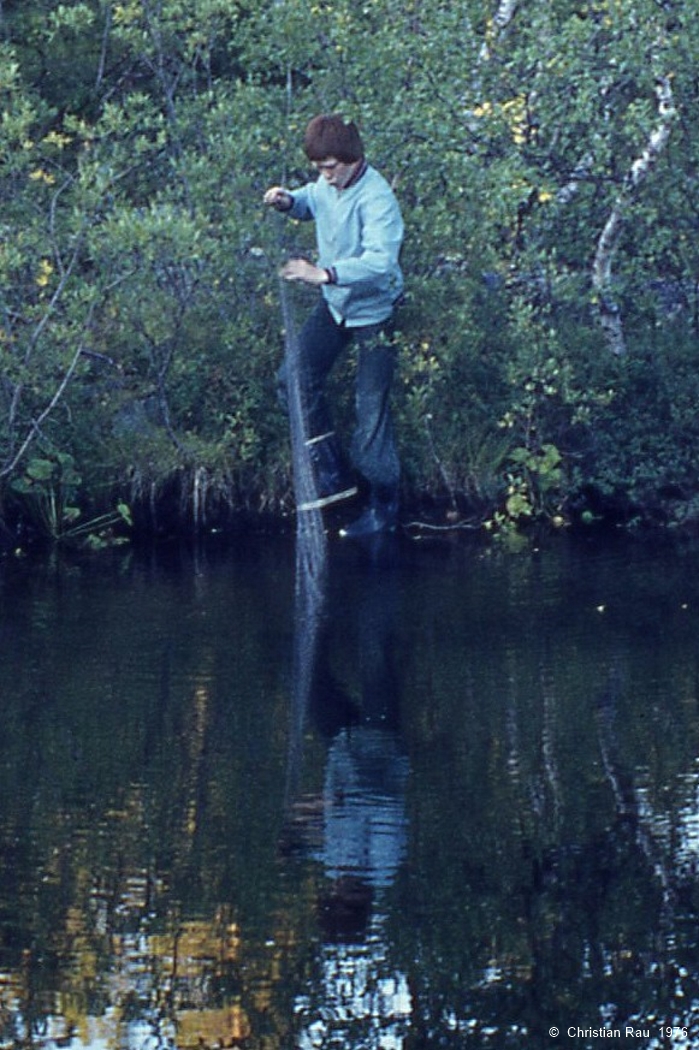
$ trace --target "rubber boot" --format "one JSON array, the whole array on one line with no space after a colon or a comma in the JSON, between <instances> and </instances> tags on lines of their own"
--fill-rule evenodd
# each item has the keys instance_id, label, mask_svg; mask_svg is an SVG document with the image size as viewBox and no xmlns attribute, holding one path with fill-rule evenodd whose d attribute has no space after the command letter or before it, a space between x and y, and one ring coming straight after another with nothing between
<instances>
[{"instance_id":1,"label":"rubber boot","mask_svg":"<svg viewBox=\"0 0 699 1050\"><path fill-rule=\"evenodd\" d=\"M359 539L383 533L393 532L397 526L398 508L398 496L396 490L378 489L372 489L368 506L356 520L340 530L340 536L352 539Z\"/></svg>"},{"instance_id":2,"label":"rubber boot","mask_svg":"<svg viewBox=\"0 0 699 1050\"><path fill-rule=\"evenodd\" d=\"M343 464L334 430L310 439L306 443L313 472L315 487L314 498L300 505L299 510L311 510L325 507L354 496L358 490Z\"/></svg>"}]
</instances>

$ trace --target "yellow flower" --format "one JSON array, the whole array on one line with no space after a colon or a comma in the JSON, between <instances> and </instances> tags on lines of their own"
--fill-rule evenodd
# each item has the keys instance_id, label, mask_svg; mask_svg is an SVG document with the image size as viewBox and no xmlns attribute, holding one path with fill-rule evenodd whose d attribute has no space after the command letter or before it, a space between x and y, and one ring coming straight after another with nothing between
<instances>
[{"instance_id":1,"label":"yellow flower","mask_svg":"<svg viewBox=\"0 0 699 1050\"><path fill-rule=\"evenodd\" d=\"M41 168L37 168L30 172L29 176L30 180L37 182L41 181L48 185L53 185L55 182L55 177L50 173Z\"/></svg>"},{"instance_id":2,"label":"yellow flower","mask_svg":"<svg viewBox=\"0 0 699 1050\"><path fill-rule=\"evenodd\" d=\"M472 115L477 118L487 117L491 114L493 108L490 102L486 101L472 110Z\"/></svg>"},{"instance_id":3,"label":"yellow flower","mask_svg":"<svg viewBox=\"0 0 699 1050\"><path fill-rule=\"evenodd\" d=\"M48 285L50 278L54 271L54 267L48 259L45 258L41 260L39 267L39 271L35 279L35 283L40 287L45 287Z\"/></svg>"},{"instance_id":4,"label":"yellow flower","mask_svg":"<svg viewBox=\"0 0 699 1050\"><path fill-rule=\"evenodd\" d=\"M57 146L60 149L72 142L72 138L65 134L52 129L44 138L44 143Z\"/></svg>"}]
</instances>

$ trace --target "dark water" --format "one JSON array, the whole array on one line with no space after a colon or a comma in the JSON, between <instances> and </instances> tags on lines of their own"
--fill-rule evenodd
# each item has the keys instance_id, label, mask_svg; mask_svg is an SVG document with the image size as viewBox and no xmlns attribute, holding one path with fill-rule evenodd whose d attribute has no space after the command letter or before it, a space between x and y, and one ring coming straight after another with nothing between
<instances>
[{"instance_id":1,"label":"dark water","mask_svg":"<svg viewBox=\"0 0 699 1050\"><path fill-rule=\"evenodd\" d=\"M163 1047L338 1048L395 1050L474 1047L699 1047L699 550L560 546L514 557L468 548L394 541L373 551L332 545L323 614L295 588L293 543L266 540L226 552L137 554L0 566L0 1047L147 1050Z\"/></svg>"}]
</instances>

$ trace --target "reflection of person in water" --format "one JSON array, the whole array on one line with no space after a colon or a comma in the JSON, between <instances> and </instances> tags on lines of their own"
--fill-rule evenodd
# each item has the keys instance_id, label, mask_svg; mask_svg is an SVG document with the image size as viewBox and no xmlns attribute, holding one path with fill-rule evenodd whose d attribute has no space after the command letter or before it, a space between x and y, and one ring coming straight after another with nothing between
<instances>
[{"instance_id":1,"label":"reflection of person in water","mask_svg":"<svg viewBox=\"0 0 699 1050\"><path fill-rule=\"evenodd\" d=\"M392 883L405 853L406 825L404 802L407 761L391 728L367 722L341 729L329 747L323 798L321 848L313 853L322 862L329 885L321 903L320 915L328 938L333 940L360 934L366 922L374 896Z\"/></svg>"},{"instance_id":2,"label":"reflection of person in water","mask_svg":"<svg viewBox=\"0 0 699 1050\"><path fill-rule=\"evenodd\" d=\"M411 1009L406 977L392 966L385 927L389 906L387 895L405 855L407 834L405 801L408 761L400 741L399 694L392 649L394 593L391 568L370 565L365 590L357 607L360 678L360 696L357 701L338 685L329 665L330 637L323 638L316 651L323 654L316 667L307 711L316 730L329 743L321 798L297 800L292 819L296 847L322 864L324 877L318 900L318 917L323 940L320 961L322 969L322 1002L312 1002L310 996L296 1004L304 1025L298 1047L311 1047L329 1033L353 1046L352 1030L357 1021L392 1040L391 1045L399 1049Z\"/></svg>"}]
</instances>

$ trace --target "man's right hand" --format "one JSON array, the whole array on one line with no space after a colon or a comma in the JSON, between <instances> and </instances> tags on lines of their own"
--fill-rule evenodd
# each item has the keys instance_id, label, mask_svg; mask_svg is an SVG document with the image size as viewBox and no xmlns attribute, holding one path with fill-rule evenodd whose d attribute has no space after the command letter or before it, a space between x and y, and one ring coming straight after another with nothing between
<instances>
[{"instance_id":1,"label":"man's right hand","mask_svg":"<svg viewBox=\"0 0 699 1050\"><path fill-rule=\"evenodd\" d=\"M266 191L263 198L263 203L268 206L274 207L277 211L288 211L291 207L293 203L292 195L282 187L277 186L273 186Z\"/></svg>"}]
</instances>

